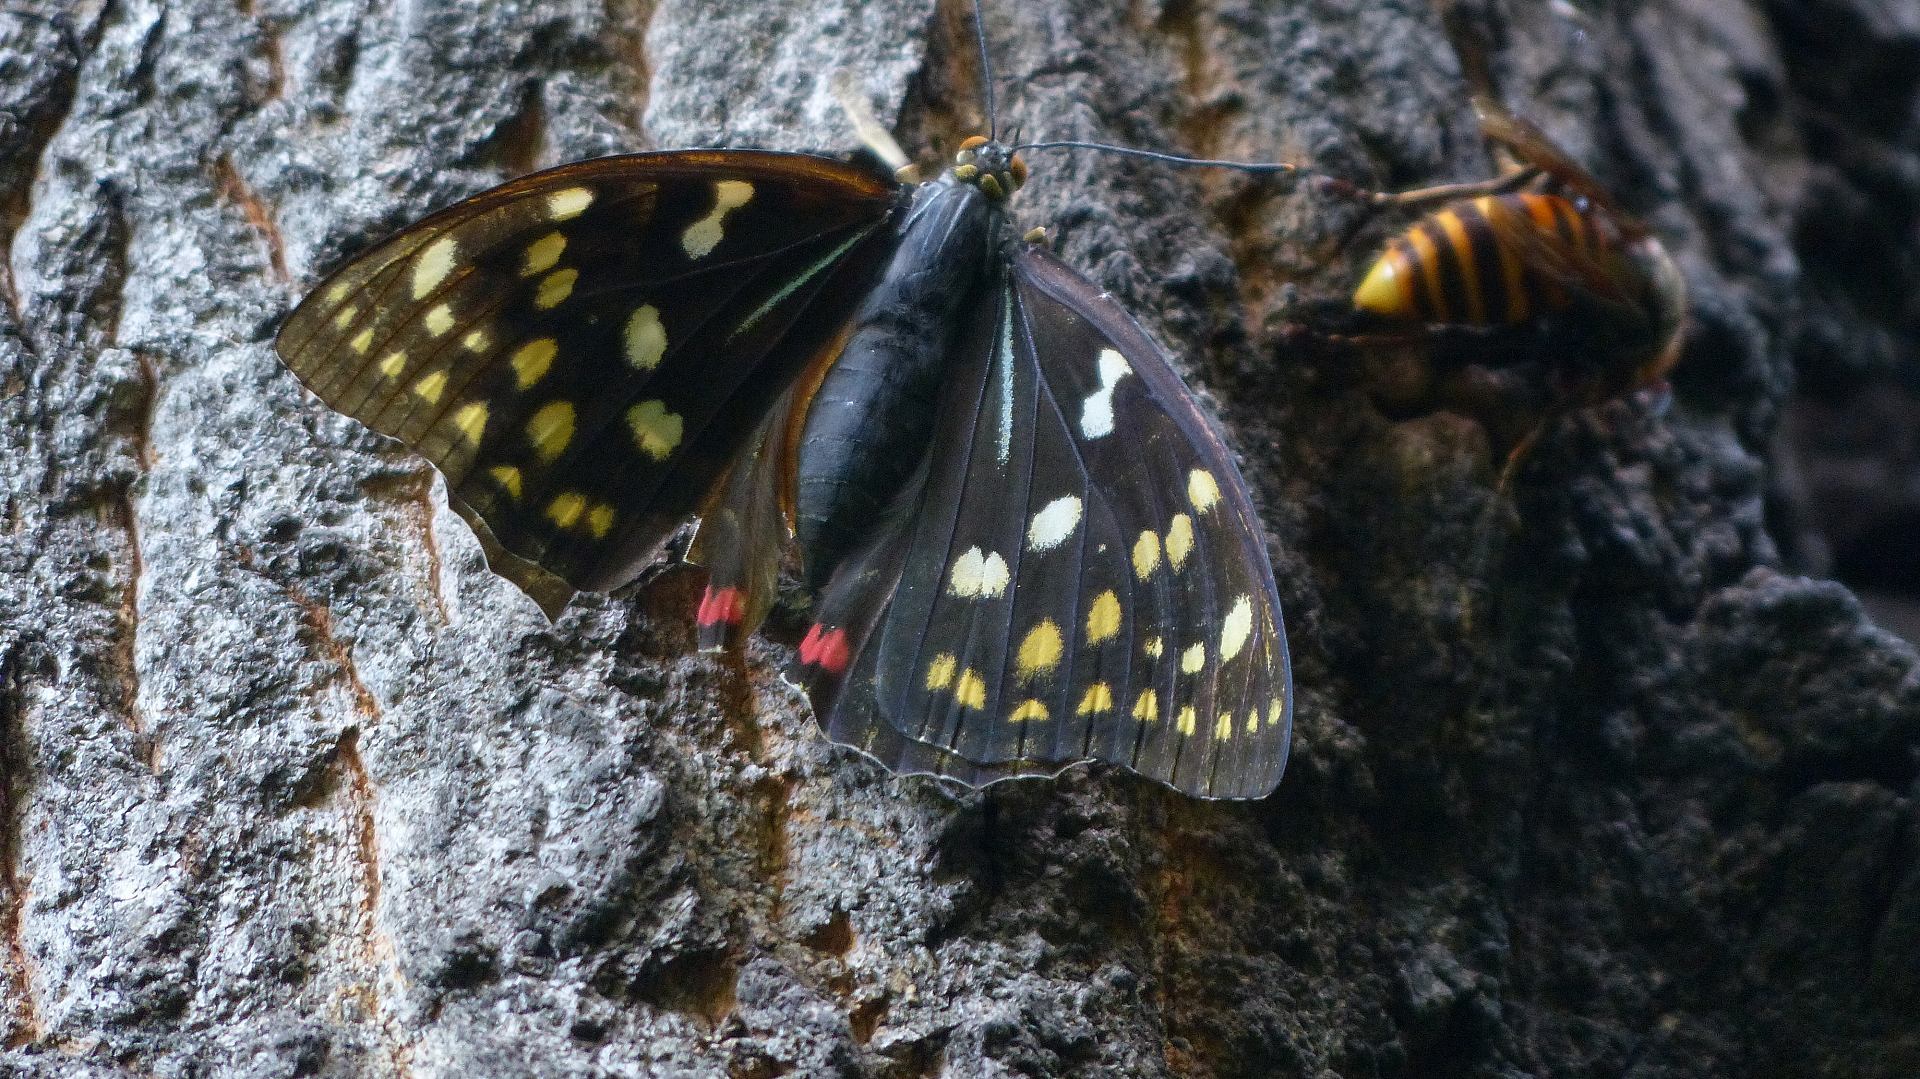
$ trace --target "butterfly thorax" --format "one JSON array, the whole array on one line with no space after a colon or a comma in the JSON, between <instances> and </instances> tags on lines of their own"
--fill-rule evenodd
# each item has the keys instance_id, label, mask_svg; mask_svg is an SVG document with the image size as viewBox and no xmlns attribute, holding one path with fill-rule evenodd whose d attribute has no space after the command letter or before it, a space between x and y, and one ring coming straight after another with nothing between
<instances>
[{"instance_id":1,"label":"butterfly thorax","mask_svg":"<svg viewBox=\"0 0 1920 1079\"><path fill-rule=\"evenodd\" d=\"M809 406L796 467L796 530L808 584L817 591L876 528L925 458L953 348L990 277L991 257L999 248L1005 219L1000 205L1026 172L1009 150L992 142L965 146L954 169L918 188L898 228L900 237L888 268L857 314L839 360L829 369Z\"/></svg>"}]
</instances>

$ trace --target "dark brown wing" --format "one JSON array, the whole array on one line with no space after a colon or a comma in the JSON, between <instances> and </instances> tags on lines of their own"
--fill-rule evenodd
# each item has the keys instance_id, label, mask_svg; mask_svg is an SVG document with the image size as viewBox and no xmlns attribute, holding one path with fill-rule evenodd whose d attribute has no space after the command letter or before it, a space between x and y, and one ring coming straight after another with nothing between
<instances>
[{"instance_id":1,"label":"dark brown wing","mask_svg":"<svg viewBox=\"0 0 1920 1079\"><path fill-rule=\"evenodd\" d=\"M1021 247L998 271L957 350L925 468L877 541L834 575L801 653L800 673L830 734L899 770L936 772L975 785L1015 775L1052 773L1079 760L1109 760L1201 797L1263 797L1277 784L1287 756L1291 710L1288 657L1263 532L1229 450L1153 342L1112 300L1039 248Z\"/></svg>"},{"instance_id":2,"label":"dark brown wing","mask_svg":"<svg viewBox=\"0 0 1920 1079\"><path fill-rule=\"evenodd\" d=\"M483 538L493 567L530 593L552 617L573 589L610 590L637 576L666 537L700 506L806 363L840 332L891 250L898 187L888 178L825 157L747 150L695 150L637 154L575 163L512 181L429 216L350 262L321 284L289 317L276 343L284 362L326 403L421 452L444 474L453 504Z\"/></svg>"}]
</instances>

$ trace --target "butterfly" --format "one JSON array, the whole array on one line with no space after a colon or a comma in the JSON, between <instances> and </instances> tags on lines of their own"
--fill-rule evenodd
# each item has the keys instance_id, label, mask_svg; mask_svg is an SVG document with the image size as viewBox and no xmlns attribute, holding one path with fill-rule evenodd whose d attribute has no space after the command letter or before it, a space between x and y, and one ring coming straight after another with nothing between
<instances>
[{"instance_id":1,"label":"butterfly","mask_svg":"<svg viewBox=\"0 0 1920 1079\"><path fill-rule=\"evenodd\" d=\"M426 217L350 261L315 289L286 320L275 345L286 365L321 401L418 452L443 474L450 502L479 536L490 565L555 617L575 590L610 592L645 572L688 518L700 521L687 556L711 577L696 616L702 648L735 647L763 621L775 598L784 546L795 542L814 608L794 668L827 735L902 773L936 774L972 786L1106 760L1202 798L1257 798L1272 792L1287 760L1293 696L1281 610L1260 524L1230 450L1154 341L1110 298L1013 225L1005 204L1027 178L1026 164L1005 144L975 136L940 178L913 186L875 167L814 155L742 149L656 151L577 162L514 180Z\"/></svg>"}]
</instances>

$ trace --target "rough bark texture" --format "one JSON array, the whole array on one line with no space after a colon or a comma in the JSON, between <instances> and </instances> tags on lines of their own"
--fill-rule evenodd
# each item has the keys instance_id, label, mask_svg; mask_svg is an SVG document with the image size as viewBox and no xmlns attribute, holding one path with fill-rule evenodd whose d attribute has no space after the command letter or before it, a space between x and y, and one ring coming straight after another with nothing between
<instances>
[{"instance_id":1,"label":"rough bark texture","mask_svg":"<svg viewBox=\"0 0 1920 1079\"><path fill-rule=\"evenodd\" d=\"M929 0L86 1L0 16L0 1025L17 1075L451 1075L1904 1076L1920 1072L1919 670L1911 647L1873 626L1843 587L1786 575L1768 525L1784 519L1773 439L1795 375L1914 362L1920 5L1896 0L1596 0L1489 4L1503 87L1666 236L1693 285L1693 336L1670 413L1622 402L1560 426L1510 500L1494 496L1485 436L1459 416L1383 419L1351 358L1303 358L1280 345L1297 300L1338 294L1390 227L1325 194L1090 156L1037 158L1021 215L1056 229L1061 254L1136 310L1220 409L1269 523L1300 685L1294 767L1261 805L1202 804L1106 770L955 799L822 743L801 697L780 681L792 618L739 661L690 656L691 574L580 604L553 626L495 577L419 462L306 398L269 348L277 318L335 261L430 208L537 165L638 147L725 143L846 151L852 141L828 87L844 69L928 161L977 123L975 65L959 5ZM1091 137L1220 156L1302 159L1383 187L1486 174L1457 62L1425 0L987 0L1003 123L1034 137Z\"/></svg>"}]
</instances>

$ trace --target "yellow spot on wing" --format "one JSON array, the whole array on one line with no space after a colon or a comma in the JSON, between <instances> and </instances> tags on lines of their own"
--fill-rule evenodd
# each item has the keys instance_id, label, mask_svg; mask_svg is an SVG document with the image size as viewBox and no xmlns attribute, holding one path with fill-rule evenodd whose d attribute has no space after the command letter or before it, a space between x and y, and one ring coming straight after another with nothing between
<instances>
[{"instance_id":1,"label":"yellow spot on wing","mask_svg":"<svg viewBox=\"0 0 1920 1079\"><path fill-rule=\"evenodd\" d=\"M963 707L975 710L985 708L985 685L979 674L970 668L962 673L954 692L956 702Z\"/></svg>"},{"instance_id":2,"label":"yellow spot on wing","mask_svg":"<svg viewBox=\"0 0 1920 1079\"><path fill-rule=\"evenodd\" d=\"M1234 659L1244 648L1251 634L1253 621L1250 597L1242 595L1237 600L1222 623L1220 651L1222 663Z\"/></svg>"},{"instance_id":3,"label":"yellow spot on wing","mask_svg":"<svg viewBox=\"0 0 1920 1079\"><path fill-rule=\"evenodd\" d=\"M365 354L370 347L374 334L372 326L364 329L349 342L350 349L359 354Z\"/></svg>"},{"instance_id":4,"label":"yellow spot on wing","mask_svg":"<svg viewBox=\"0 0 1920 1079\"><path fill-rule=\"evenodd\" d=\"M1197 725L1197 711L1191 704L1181 708L1177 716L1177 725L1179 733L1183 736L1192 736L1195 732Z\"/></svg>"},{"instance_id":5,"label":"yellow spot on wing","mask_svg":"<svg viewBox=\"0 0 1920 1079\"><path fill-rule=\"evenodd\" d=\"M1283 698L1276 696L1270 701L1267 717L1267 725L1272 726L1279 724L1285 713L1285 704Z\"/></svg>"},{"instance_id":6,"label":"yellow spot on wing","mask_svg":"<svg viewBox=\"0 0 1920 1079\"><path fill-rule=\"evenodd\" d=\"M638 447L655 460L666 460L680 443L683 433L683 417L668 411L662 400L648 400L633 407L628 411L627 420Z\"/></svg>"},{"instance_id":7,"label":"yellow spot on wing","mask_svg":"<svg viewBox=\"0 0 1920 1079\"><path fill-rule=\"evenodd\" d=\"M549 504L546 510L546 516L562 529L571 528L584 512L587 500L581 494L574 492L566 492L555 497Z\"/></svg>"},{"instance_id":8,"label":"yellow spot on wing","mask_svg":"<svg viewBox=\"0 0 1920 1079\"><path fill-rule=\"evenodd\" d=\"M926 690L937 691L945 689L954 682L957 664L957 658L951 653L941 653L932 660L928 667L925 682Z\"/></svg>"},{"instance_id":9,"label":"yellow spot on wing","mask_svg":"<svg viewBox=\"0 0 1920 1079\"><path fill-rule=\"evenodd\" d=\"M447 371L440 370L429 373L415 382L412 392L430 404L437 404L448 382Z\"/></svg>"},{"instance_id":10,"label":"yellow spot on wing","mask_svg":"<svg viewBox=\"0 0 1920 1079\"><path fill-rule=\"evenodd\" d=\"M1041 701L1034 699L1028 699L1020 704L1009 716L1010 723L1046 721L1049 717L1049 711Z\"/></svg>"},{"instance_id":11,"label":"yellow spot on wing","mask_svg":"<svg viewBox=\"0 0 1920 1079\"><path fill-rule=\"evenodd\" d=\"M1161 637L1156 636L1148 639L1143 645L1143 653L1150 658L1157 659L1163 654L1164 644Z\"/></svg>"},{"instance_id":12,"label":"yellow spot on wing","mask_svg":"<svg viewBox=\"0 0 1920 1079\"><path fill-rule=\"evenodd\" d=\"M1086 715L1103 714L1113 710L1113 699L1111 687L1106 682L1096 682L1089 686L1083 695L1076 709L1076 715Z\"/></svg>"},{"instance_id":13,"label":"yellow spot on wing","mask_svg":"<svg viewBox=\"0 0 1920 1079\"><path fill-rule=\"evenodd\" d=\"M518 387L522 390L528 389L541 380L548 371L557 352L557 342L551 338L540 338L524 344L511 357L510 362L515 372Z\"/></svg>"},{"instance_id":14,"label":"yellow spot on wing","mask_svg":"<svg viewBox=\"0 0 1920 1079\"><path fill-rule=\"evenodd\" d=\"M1192 518L1183 513L1174 515L1169 525L1166 536L1165 547L1168 559L1174 570L1179 570L1193 550L1194 542Z\"/></svg>"},{"instance_id":15,"label":"yellow spot on wing","mask_svg":"<svg viewBox=\"0 0 1920 1079\"><path fill-rule=\"evenodd\" d=\"M526 425L527 437L537 456L543 461L552 461L565 451L573 435L575 420L575 408L569 401L554 401L544 406L536 412Z\"/></svg>"},{"instance_id":16,"label":"yellow spot on wing","mask_svg":"<svg viewBox=\"0 0 1920 1079\"><path fill-rule=\"evenodd\" d=\"M1214 731L1214 739L1219 740L1225 740L1231 737L1233 731L1232 716L1230 712L1223 711L1218 715Z\"/></svg>"},{"instance_id":17,"label":"yellow spot on wing","mask_svg":"<svg viewBox=\"0 0 1920 1079\"><path fill-rule=\"evenodd\" d=\"M1161 556L1161 547L1159 537L1150 530L1141 533L1133 548L1132 555L1132 564L1137 577L1143 580L1150 576L1159 565Z\"/></svg>"},{"instance_id":18,"label":"yellow spot on wing","mask_svg":"<svg viewBox=\"0 0 1920 1079\"><path fill-rule=\"evenodd\" d=\"M1030 680L1054 669L1063 654L1064 642L1058 625L1051 619L1043 619L1026 634L1016 654L1016 669L1022 680Z\"/></svg>"},{"instance_id":19,"label":"yellow spot on wing","mask_svg":"<svg viewBox=\"0 0 1920 1079\"><path fill-rule=\"evenodd\" d=\"M593 507L587 514L587 522L589 530L596 539L605 537L611 529L616 515L612 506L602 503Z\"/></svg>"},{"instance_id":20,"label":"yellow spot on wing","mask_svg":"<svg viewBox=\"0 0 1920 1079\"><path fill-rule=\"evenodd\" d=\"M1205 643L1196 643L1183 651L1180 661L1180 667L1183 672L1189 674L1198 673L1205 666Z\"/></svg>"},{"instance_id":21,"label":"yellow spot on wing","mask_svg":"<svg viewBox=\"0 0 1920 1079\"><path fill-rule=\"evenodd\" d=\"M462 340L462 346L469 351L478 354L486 352L491 347L491 340L489 335L485 330L477 329L465 335Z\"/></svg>"},{"instance_id":22,"label":"yellow spot on wing","mask_svg":"<svg viewBox=\"0 0 1920 1079\"><path fill-rule=\"evenodd\" d=\"M1152 721L1159 717L1158 705L1156 692L1150 688L1140 693L1132 710L1133 717L1141 721Z\"/></svg>"},{"instance_id":23,"label":"yellow spot on wing","mask_svg":"<svg viewBox=\"0 0 1920 1079\"><path fill-rule=\"evenodd\" d=\"M442 303L432 308L425 317L424 322L430 334L437 336L443 335L452 328L454 321L453 313L449 304Z\"/></svg>"},{"instance_id":24,"label":"yellow spot on wing","mask_svg":"<svg viewBox=\"0 0 1920 1079\"><path fill-rule=\"evenodd\" d=\"M346 297L352 287L349 281L344 280L333 283L328 289L325 296L326 303L337 303Z\"/></svg>"},{"instance_id":25,"label":"yellow spot on wing","mask_svg":"<svg viewBox=\"0 0 1920 1079\"><path fill-rule=\"evenodd\" d=\"M715 183L715 205L708 215L689 226L682 235L682 248L690 259L700 259L711 253L723 237L723 221L730 211L747 203L753 197L754 189L750 182L735 180L725 180Z\"/></svg>"},{"instance_id":26,"label":"yellow spot on wing","mask_svg":"<svg viewBox=\"0 0 1920 1079\"><path fill-rule=\"evenodd\" d=\"M1216 480L1210 472L1200 469L1194 469L1189 473L1188 494L1190 502L1198 512L1205 513L1219 501L1221 493Z\"/></svg>"},{"instance_id":27,"label":"yellow spot on wing","mask_svg":"<svg viewBox=\"0 0 1920 1079\"><path fill-rule=\"evenodd\" d=\"M469 443L477 445L481 440L488 417L488 406L481 402L473 402L460 408L453 416L453 423L456 428Z\"/></svg>"},{"instance_id":28,"label":"yellow spot on wing","mask_svg":"<svg viewBox=\"0 0 1920 1079\"><path fill-rule=\"evenodd\" d=\"M573 268L565 268L551 272L540 281L534 302L537 309L544 310L550 309L563 302L570 296L578 277L578 271Z\"/></svg>"},{"instance_id":29,"label":"yellow spot on wing","mask_svg":"<svg viewBox=\"0 0 1920 1079\"><path fill-rule=\"evenodd\" d=\"M502 465L493 467L489 471L489 475L507 491L510 496L516 499L520 497L522 492L522 476L520 470L512 466Z\"/></svg>"},{"instance_id":30,"label":"yellow spot on wing","mask_svg":"<svg viewBox=\"0 0 1920 1079\"><path fill-rule=\"evenodd\" d=\"M574 187L550 194L546 200L549 219L557 222L572 219L582 213L594 200L594 191L584 187Z\"/></svg>"},{"instance_id":31,"label":"yellow spot on wing","mask_svg":"<svg viewBox=\"0 0 1920 1079\"><path fill-rule=\"evenodd\" d=\"M1091 645L1098 645L1114 637L1120 628L1122 620L1122 609L1115 592L1108 590L1096 597L1089 610L1086 622L1086 640Z\"/></svg>"},{"instance_id":32,"label":"yellow spot on wing","mask_svg":"<svg viewBox=\"0 0 1920 1079\"><path fill-rule=\"evenodd\" d=\"M631 365L642 370L651 370L659 363L667 347L667 338L657 308L650 304L639 307L629 319L625 329L625 355Z\"/></svg>"},{"instance_id":33,"label":"yellow spot on wing","mask_svg":"<svg viewBox=\"0 0 1920 1079\"><path fill-rule=\"evenodd\" d=\"M1248 711L1243 731L1247 734L1252 734L1257 732L1259 725L1259 713L1256 707Z\"/></svg>"},{"instance_id":34,"label":"yellow spot on wing","mask_svg":"<svg viewBox=\"0 0 1920 1079\"><path fill-rule=\"evenodd\" d=\"M445 280L452 270L458 255L458 243L452 236L444 236L425 247L415 259L411 284L413 299L422 299L432 292Z\"/></svg>"},{"instance_id":35,"label":"yellow spot on wing","mask_svg":"<svg viewBox=\"0 0 1920 1079\"><path fill-rule=\"evenodd\" d=\"M404 351L396 351L383 358L380 362L380 370L386 377L396 379L404 372L407 364L407 357Z\"/></svg>"},{"instance_id":36,"label":"yellow spot on wing","mask_svg":"<svg viewBox=\"0 0 1920 1079\"><path fill-rule=\"evenodd\" d=\"M520 272L523 277L530 277L544 272L550 269L556 264L567 245L567 238L561 232L553 231L526 247L524 263Z\"/></svg>"},{"instance_id":37,"label":"yellow spot on wing","mask_svg":"<svg viewBox=\"0 0 1920 1079\"><path fill-rule=\"evenodd\" d=\"M359 312L357 306L348 306L340 310L335 316L334 325L337 330L345 330L353 321Z\"/></svg>"}]
</instances>

